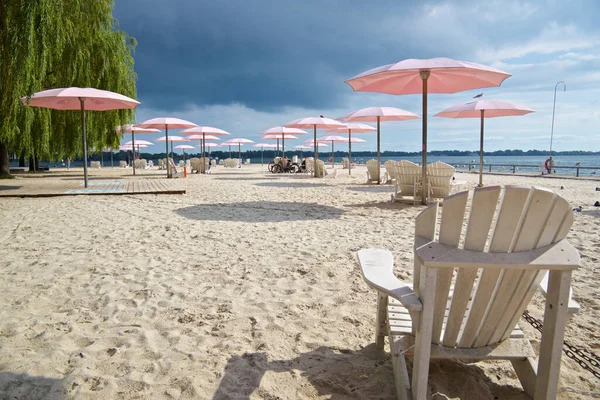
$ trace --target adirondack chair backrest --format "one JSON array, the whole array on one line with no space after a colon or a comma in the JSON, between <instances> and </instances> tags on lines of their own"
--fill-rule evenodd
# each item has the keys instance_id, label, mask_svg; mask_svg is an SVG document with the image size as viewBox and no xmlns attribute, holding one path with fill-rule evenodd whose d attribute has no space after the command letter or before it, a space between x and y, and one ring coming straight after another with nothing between
<instances>
[{"instance_id":1,"label":"adirondack chair backrest","mask_svg":"<svg viewBox=\"0 0 600 400\"><path fill-rule=\"evenodd\" d=\"M451 191L451 182L455 172L455 168L448 164L438 161L427 165L427 177L429 184L430 196L433 198L443 198L449 195Z\"/></svg>"},{"instance_id":2,"label":"adirondack chair backrest","mask_svg":"<svg viewBox=\"0 0 600 400\"><path fill-rule=\"evenodd\" d=\"M319 177L323 177L326 175L325 166L324 162L322 160L318 159L315 164L316 172L316 176Z\"/></svg>"},{"instance_id":3,"label":"adirondack chair backrest","mask_svg":"<svg viewBox=\"0 0 600 400\"><path fill-rule=\"evenodd\" d=\"M412 162L406 160L402 160L396 163L396 183L400 192L406 194L413 195L415 186L417 186L421 183L422 179L422 171L420 166Z\"/></svg>"},{"instance_id":4,"label":"adirondack chair backrest","mask_svg":"<svg viewBox=\"0 0 600 400\"><path fill-rule=\"evenodd\" d=\"M438 209L437 203L424 210L416 219L415 247L431 241L457 248L462 241L462 249L478 252L498 253L499 258L503 257L502 253L529 251L556 243L565 238L573 222L573 214L570 206L566 200L548 189L508 186L504 189L498 186L475 189L469 208L467 204L469 192L465 191L445 198L438 233L437 229ZM450 347L468 348L479 347L497 343L509 337L547 270L530 268L503 268L492 264L479 268L454 267L437 269L432 342ZM425 269L415 260L414 288L418 293L424 282ZM464 224L466 232L460 241Z\"/></svg>"},{"instance_id":5,"label":"adirondack chair backrest","mask_svg":"<svg viewBox=\"0 0 600 400\"><path fill-rule=\"evenodd\" d=\"M396 179L396 162L392 160L389 160L384 163L385 168L390 178L391 179Z\"/></svg>"},{"instance_id":6,"label":"adirondack chair backrest","mask_svg":"<svg viewBox=\"0 0 600 400\"><path fill-rule=\"evenodd\" d=\"M368 160L366 163L368 176L370 181L375 181L379 179L380 170L380 166L377 160Z\"/></svg>"},{"instance_id":7,"label":"adirondack chair backrest","mask_svg":"<svg viewBox=\"0 0 600 400\"><path fill-rule=\"evenodd\" d=\"M343 168L350 168L349 158L348 160L348 158L344 158L342 159L343 163Z\"/></svg>"}]
</instances>

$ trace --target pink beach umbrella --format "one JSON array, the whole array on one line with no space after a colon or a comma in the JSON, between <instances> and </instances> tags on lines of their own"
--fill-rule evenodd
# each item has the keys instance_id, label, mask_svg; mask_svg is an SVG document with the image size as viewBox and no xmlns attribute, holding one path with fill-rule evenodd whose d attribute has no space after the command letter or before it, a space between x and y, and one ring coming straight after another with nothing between
<instances>
[{"instance_id":1,"label":"pink beach umbrella","mask_svg":"<svg viewBox=\"0 0 600 400\"><path fill-rule=\"evenodd\" d=\"M197 126L197 125L189 121L177 118L167 117L160 117L158 118L154 118L137 125L137 127L148 128L165 129L165 137L168 139L168 132L169 128L174 129L184 129L191 128ZM169 162L167 162L167 177L172 178L171 168ZM168 140L165 140L166 144L166 156L168 159L169 151Z\"/></svg>"},{"instance_id":2,"label":"pink beach umbrella","mask_svg":"<svg viewBox=\"0 0 600 400\"><path fill-rule=\"evenodd\" d=\"M219 138L215 139L207 139L207 135L209 135L213 138L219 136L229 136L230 133L221 129L209 126L197 126L192 128L186 129L180 132L181 134L188 135L192 135L195 140L201 140L201 155L204 160L205 154L205 144L206 140L220 140ZM203 169L201 173L206 173ZM203 136L200 139L199 136Z\"/></svg>"},{"instance_id":3,"label":"pink beach umbrella","mask_svg":"<svg viewBox=\"0 0 600 400\"><path fill-rule=\"evenodd\" d=\"M336 135L327 135L329 136L322 137L317 139L317 142L331 142L332 148L332 167L333 169L335 165L334 162L334 143L336 142L349 143L350 139L348 138ZM357 140L364 142L364 140L360 139Z\"/></svg>"},{"instance_id":4,"label":"pink beach umbrella","mask_svg":"<svg viewBox=\"0 0 600 400\"><path fill-rule=\"evenodd\" d=\"M141 128L131 124L117 127L117 132L131 133L132 142L134 150L136 148L135 143L135 133L147 133L151 134L160 132L160 130L153 128ZM133 162L133 175L136 175L136 171L135 162ZM135 152L133 152L133 160L136 160Z\"/></svg>"},{"instance_id":5,"label":"pink beach umbrella","mask_svg":"<svg viewBox=\"0 0 600 400\"><path fill-rule=\"evenodd\" d=\"M167 152L168 150L168 144L170 141L171 145L171 154L172 152L173 154L173 142L186 142L190 141L186 138L179 136L171 135L173 136L167 137L169 136L164 136L157 139L156 142L167 142ZM167 153L167 157L169 157L169 153ZM169 162L167 162L167 165L169 165ZM172 153L171 155L171 159L172 157Z\"/></svg>"},{"instance_id":6,"label":"pink beach umbrella","mask_svg":"<svg viewBox=\"0 0 600 400\"><path fill-rule=\"evenodd\" d=\"M325 131L331 133L336 133L341 134L347 131L349 140L348 143L348 157L350 166L352 162L351 153L351 144L354 142L352 138L352 133L363 133L376 131L376 128L366 124L357 123L353 122L346 122L344 128L328 129ZM351 175L351 169L353 168L348 168L349 172L349 175ZM362 141L357 143L365 142L361 139Z\"/></svg>"},{"instance_id":7,"label":"pink beach umbrella","mask_svg":"<svg viewBox=\"0 0 600 400\"><path fill-rule=\"evenodd\" d=\"M281 138L282 142L282 157L284 154L284 149L283 144L285 139L283 138L288 138L286 139L290 140L298 139L298 137L294 135L290 134L267 134L262 136L262 139L267 140L277 140L276 148L277 150L275 151L279 152L279 141Z\"/></svg>"},{"instance_id":8,"label":"pink beach umbrella","mask_svg":"<svg viewBox=\"0 0 600 400\"><path fill-rule=\"evenodd\" d=\"M212 141L221 140L222 136L219 137L214 135L211 135L204 133L200 134L192 134L185 137L189 140L199 140L200 144L199 149L200 147L201 157L203 158L205 157L206 147L210 147L206 141ZM201 168L201 173L206 173L204 167ZM200 164L203 166L206 164ZM207 128L205 127L199 127L202 128ZM217 127L213 129L218 129ZM184 133L185 131L180 132ZM191 128L194 129L196 128Z\"/></svg>"},{"instance_id":9,"label":"pink beach umbrella","mask_svg":"<svg viewBox=\"0 0 600 400\"><path fill-rule=\"evenodd\" d=\"M455 93L472 89L498 86L511 75L502 71L483 65L446 58L434 58L432 59L409 59L393 64L389 64L366 71L346 81L355 91L386 93L391 94L422 94L422 160L423 182L426 182L427 124L427 93ZM422 203L427 204L427 185L422 185Z\"/></svg>"},{"instance_id":10,"label":"pink beach umbrella","mask_svg":"<svg viewBox=\"0 0 600 400\"><path fill-rule=\"evenodd\" d=\"M205 147L209 149L208 150L209 157L210 159L211 149L211 148L218 147L219 147L222 145L218 143L213 143L209 142L204 144Z\"/></svg>"},{"instance_id":11,"label":"pink beach umbrella","mask_svg":"<svg viewBox=\"0 0 600 400\"><path fill-rule=\"evenodd\" d=\"M241 145L250 144L255 142L251 140L243 138L235 138L227 141L228 142L223 142L224 146L226 144L231 146L232 145L238 145L239 156L240 162L240 168L241 166ZM230 151L230 158L231 156L231 149Z\"/></svg>"},{"instance_id":12,"label":"pink beach umbrella","mask_svg":"<svg viewBox=\"0 0 600 400\"><path fill-rule=\"evenodd\" d=\"M313 137L314 155L315 163L318 159L317 143L316 132L317 128L322 129L335 128L344 126L342 123L333 119L328 118L322 117L307 117L294 120L284 124L285 127L296 128L304 128L306 129L313 128ZM317 178L317 171L315 168L314 175Z\"/></svg>"},{"instance_id":13,"label":"pink beach umbrella","mask_svg":"<svg viewBox=\"0 0 600 400\"><path fill-rule=\"evenodd\" d=\"M299 145L294 147L295 150L300 150L300 157L302 160L303 156L302 154L303 150L309 150L313 148L312 146L304 145Z\"/></svg>"},{"instance_id":14,"label":"pink beach umbrella","mask_svg":"<svg viewBox=\"0 0 600 400\"><path fill-rule=\"evenodd\" d=\"M21 100L25 105L60 110L81 110L82 132L82 139L84 162L84 187L88 188L87 157L87 149L85 125L85 110L102 111L120 109L132 109L141 103L124 95L109 91L92 88L71 87L65 88L52 89L38 92L29 97L23 97Z\"/></svg>"},{"instance_id":15,"label":"pink beach umbrella","mask_svg":"<svg viewBox=\"0 0 600 400\"><path fill-rule=\"evenodd\" d=\"M380 121L405 121L419 118L419 116L403 109L392 107L369 107L358 110L339 118L340 120L347 121L377 122L377 157L378 165L381 165L380 154ZM379 179L377 183L381 183Z\"/></svg>"},{"instance_id":16,"label":"pink beach umbrella","mask_svg":"<svg viewBox=\"0 0 600 400\"><path fill-rule=\"evenodd\" d=\"M264 149L267 148L274 148L278 147L274 144L260 143L258 143L252 146L252 147L256 148L260 148L262 149L261 160L261 165L265 164L264 163Z\"/></svg>"},{"instance_id":17,"label":"pink beach umbrella","mask_svg":"<svg viewBox=\"0 0 600 400\"><path fill-rule=\"evenodd\" d=\"M522 116L534 112L534 110L517 105L502 101L494 100L482 100L478 100L449 107L435 115L436 117L459 118L480 118L480 158L479 187L483 186L482 180L483 164L484 126L484 118L489 118L509 116Z\"/></svg>"},{"instance_id":18,"label":"pink beach umbrella","mask_svg":"<svg viewBox=\"0 0 600 400\"><path fill-rule=\"evenodd\" d=\"M264 131L260 132L260 135L268 136L275 135L280 135L282 140L282 157L285 153L285 138L296 139L298 138L292 135L301 135L309 133L297 128L292 128L281 126L275 126L277 127L270 128ZM279 144L279 140L277 140L277 148Z\"/></svg>"},{"instance_id":19,"label":"pink beach umbrella","mask_svg":"<svg viewBox=\"0 0 600 400\"><path fill-rule=\"evenodd\" d=\"M185 163L185 149L194 149L194 147L190 145L178 145L173 148L177 149L181 149L183 154L183 159Z\"/></svg>"}]
</instances>

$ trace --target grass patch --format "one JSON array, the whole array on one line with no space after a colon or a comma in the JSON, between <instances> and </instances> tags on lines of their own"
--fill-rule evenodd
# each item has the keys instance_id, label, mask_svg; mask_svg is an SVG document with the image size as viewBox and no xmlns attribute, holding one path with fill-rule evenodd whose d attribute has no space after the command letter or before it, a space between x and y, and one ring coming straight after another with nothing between
<instances>
[{"instance_id":1,"label":"grass patch","mask_svg":"<svg viewBox=\"0 0 600 400\"><path fill-rule=\"evenodd\" d=\"M14 175L6 174L0 174L0 179L14 179L15 177Z\"/></svg>"}]
</instances>

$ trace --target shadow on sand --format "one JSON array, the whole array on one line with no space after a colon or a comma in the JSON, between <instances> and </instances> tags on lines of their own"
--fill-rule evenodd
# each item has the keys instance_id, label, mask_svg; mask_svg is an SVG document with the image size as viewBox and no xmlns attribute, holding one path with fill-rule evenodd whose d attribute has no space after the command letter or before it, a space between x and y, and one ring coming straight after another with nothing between
<instances>
[{"instance_id":1,"label":"shadow on sand","mask_svg":"<svg viewBox=\"0 0 600 400\"><path fill-rule=\"evenodd\" d=\"M394 187L392 186L386 185L388 186L382 185L364 185L360 186L347 186L346 189L347 190L359 192L372 193L390 193L390 194L394 193Z\"/></svg>"},{"instance_id":2,"label":"shadow on sand","mask_svg":"<svg viewBox=\"0 0 600 400\"><path fill-rule=\"evenodd\" d=\"M41 399L67 399L64 393L63 380L41 376L33 376L25 373L21 374L9 372L0 372L0 399L26 399L30 400Z\"/></svg>"},{"instance_id":3,"label":"shadow on sand","mask_svg":"<svg viewBox=\"0 0 600 400\"><path fill-rule=\"evenodd\" d=\"M289 373L297 380L299 375L309 381L312 387L308 387L300 382L294 390L297 398L322 397L337 400L353 398L370 399L395 399L395 390L393 372L389 356L376 348L373 343L362 349L354 351L346 349L335 349L323 346L288 360L268 360L267 354L259 352L233 356L228 361L218 388L213 396L213 400L263 398L280 398L284 389L261 386L262 377L267 373ZM431 363L429 385L431 390L427 398L496 399L525 399L529 398L518 387L499 385L489 379L476 364L467 364L451 361L436 361ZM295 393L285 393L291 396Z\"/></svg>"},{"instance_id":4,"label":"shadow on sand","mask_svg":"<svg viewBox=\"0 0 600 400\"><path fill-rule=\"evenodd\" d=\"M294 188L306 188L327 187L331 185L323 183L298 182L293 182L288 181L284 182L266 182L254 184L257 186L264 187Z\"/></svg>"},{"instance_id":5,"label":"shadow on sand","mask_svg":"<svg viewBox=\"0 0 600 400\"><path fill-rule=\"evenodd\" d=\"M7 190L17 190L21 188L23 187L21 186L16 186L18 185L13 186L9 185L0 185L0 191Z\"/></svg>"},{"instance_id":6,"label":"shadow on sand","mask_svg":"<svg viewBox=\"0 0 600 400\"><path fill-rule=\"evenodd\" d=\"M263 222L275 222L296 221L319 220L335 219L340 218L344 211L338 208L311 203L293 202L276 202L267 201L263 202L249 202L204 204L187 207L176 210L177 214L186 218L205 221L227 221L250 222L254 223Z\"/></svg>"}]
</instances>

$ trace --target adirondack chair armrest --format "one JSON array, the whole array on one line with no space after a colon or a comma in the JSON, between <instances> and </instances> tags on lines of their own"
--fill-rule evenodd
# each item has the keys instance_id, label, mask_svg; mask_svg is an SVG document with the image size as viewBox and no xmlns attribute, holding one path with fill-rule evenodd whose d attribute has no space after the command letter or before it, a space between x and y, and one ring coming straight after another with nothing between
<instances>
[{"instance_id":1,"label":"adirondack chair armrest","mask_svg":"<svg viewBox=\"0 0 600 400\"><path fill-rule=\"evenodd\" d=\"M580 266L581 262L578 251L566 240L562 240L554 244L533 250L509 253L490 253L460 249L431 241L415 248L415 255L423 266L437 268L479 268L486 267L490 268L517 269L527 268L540 269L574 270ZM423 243L423 240L415 240L415 243Z\"/></svg>"},{"instance_id":2,"label":"adirondack chair armrest","mask_svg":"<svg viewBox=\"0 0 600 400\"><path fill-rule=\"evenodd\" d=\"M367 284L378 291L398 300L409 311L413 311L418 312L422 310L422 303L413 291L412 287L397 279L393 272L393 257L392 253L386 250L378 249L363 249L358 251L358 256L363 278Z\"/></svg>"},{"instance_id":3,"label":"adirondack chair armrest","mask_svg":"<svg viewBox=\"0 0 600 400\"><path fill-rule=\"evenodd\" d=\"M571 287L569 293L569 298L567 311L572 314L579 313L580 311L580 305L572 298L573 292ZM539 285L539 290L546 299L547 297L548 281L549 275L546 271L546 273Z\"/></svg>"}]
</instances>

